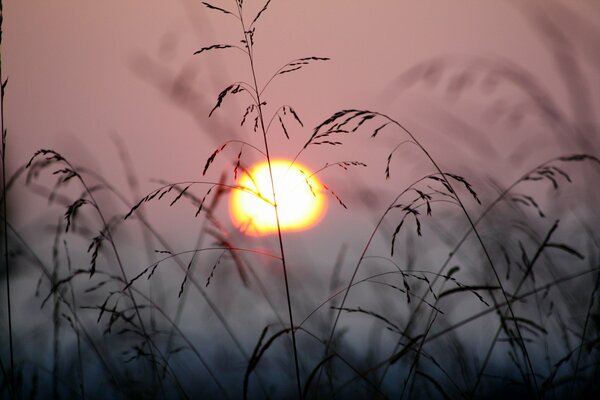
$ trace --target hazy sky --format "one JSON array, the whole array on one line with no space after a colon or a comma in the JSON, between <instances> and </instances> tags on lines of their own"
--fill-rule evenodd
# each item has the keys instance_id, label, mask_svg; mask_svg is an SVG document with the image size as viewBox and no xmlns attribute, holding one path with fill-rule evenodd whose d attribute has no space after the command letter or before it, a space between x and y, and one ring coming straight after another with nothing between
<instances>
[{"instance_id":1,"label":"hazy sky","mask_svg":"<svg viewBox=\"0 0 600 400\"><path fill-rule=\"evenodd\" d=\"M126 188L126 181L113 138L119 136L130 154L144 195L156 185L150 179L180 180L199 179L206 159L219 144L230 138L245 137L260 145L260 138L238 125L247 104L242 97L230 97L209 121L208 114L221 90L235 80L249 80L247 61L241 53L221 51L194 57L193 52L209 44L239 41L238 21L207 9L198 1L116 0L97 2L12 0L4 3L3 75L10 77L5 105L10 167L22 166L38 148L50 148L105 175L117 187ZM256 29L256 56L259 82L264 82L275 68L296 57L325 56L332 60L280 78L265 93L269 107L287 103L297 110L306 125L303 130L293 127L289 143L280 131L272 131L273 150L279 157L292 157L311 132L311 128L341 108L365 108L384 111L413 129L447 166L477 168L487 173L513 162L525 169L561 147L542 124L526 126L529 133L494 114L495 97L479 92L453 97L444 84L406 86L399 77L416 64L435 57L448 56L448 71L464 67L464 60L480 57L490 60L509 60L543 84L569 116L573 116L565 84L545 35L534 22L533 15L544 15L564 31L578 56L589 87L599 87L598 56L590 51L590 32L599 33L600 8L596 1L559 3L503 1L442 1L274 0ZM307 152L302 162L316 169L328 162L350 159L366 160L373 167L357 174L354 182L378 179L372 191L382 184L386 146L395 146L399 139L391 134L375 145L365 139L351 138L346 148ZM14 217L26 225L35 221L37 216L28 209L46 205L21 191L14 191L20 200ZM396 165L397 177L427 164L411 151L402 154L412 163ZM356 207L360 207L343 175L326 176ZM216 161L209 177L216 180L236 148ZM252 18L263 3L246 0L248 17ZM233 1L220 1L214 5L232 8ZM527 149L527 156L515 154L516 148ZM340 229L336 225L323 228L325 233ZM540 143L535 149L529 145L535 139ZM152 206L163 212L166 204Z\"/></svg>"}]
</instances>

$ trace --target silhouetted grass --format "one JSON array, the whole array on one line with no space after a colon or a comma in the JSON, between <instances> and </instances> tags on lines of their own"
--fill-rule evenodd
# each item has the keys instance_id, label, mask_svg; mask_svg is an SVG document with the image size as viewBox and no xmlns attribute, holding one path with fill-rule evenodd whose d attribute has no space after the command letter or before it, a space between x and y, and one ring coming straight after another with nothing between
<instances>
[{"instance_id":1,"label":"silhouetted grass","mask_svg":"<svg viewBox=\"0 0 600 400\"><path fill-rule=\"evenodd\" d=\"M263 92L282 78L293 82L294 73L330 58L318 56L300 57L264 75L255 67L255 31L274 5L270 0L255 4L237 0L215 4L203 2L208 12L240 22L240 43L205 44L191 55L207 58L212 51L245 53L250 82L229 82L205 111L209 119L235 94L243 101L241 112L228 119L250 130L248 139L225 138L215 150L207 152L202 177L218 168L219 179L157 181L154 189L144 195L124 149L119 153L130 194L122 191L95 170L71 162L65 154L52 149L40 149L7 180L5 134L2 147L4 240L9 343L2 346L3 396L7 398L456 398L540 398L592 397L600 391L599 333L600 247L595 206L600 160L584 128L570 118L531 73L509 62L476 58L463 62L443 57L424 62L402 75L390 92L424 83L453 95L464 94L476 86L509 86L530 101L529 108L511 110L507 118L517 124L528 112L543 121L562 145L573 138L577 149L540 161L527 160L528 170L510 180L511 170L495 171L509 185L480 183L484 176L477 166L458 172L426 146L418 131L389 115L361 108L348 108L330 115L304 138L290 165L315 149L327 149L323 167L303 176L310 191L327 193L351 221L356 198L333 187L327 175L333 168L341 169L357 191L362 189L354 178L355 169L374 168L351 157L332 159L346 149L349 138L363 138L364 151L377 152L376 142L390 140L382 153L381 192L392 191L391 200L380 209L370 206L375 218L371 226L356 225L365 242L341 245L333 263L316 254L305 259L296 253L295 240L280 229L275 183L271 174L272 201L236 180L257 157L271 163L274 141L292 141L307 124L292 105L272 105ZM50 223L40 222L39 231L52 237L50 258L25 239L7 213L7 192L16 185L23 185L52 204ZM233 227L221 219L226 196L236 190L246 191L272 206L279 230L272 239L247 240L242 233L248 226ZM45 339L31 345L13 324L9 266L34 289L17 309ZM164 235L152 217L156 212L174 213L176 208L189 211L190 229L174 216L167 223L185 233L193 247ZM428 165L409 181L399 170L404 166L399 149L413 149ZM576 220L560 206L566 195L578 197L585 220ZM306 266L301 283L291 269L297 266ZM309 178L323 175L322 188L310 183ZM5 80L0 101L3 133ZM590 96L585 96L585 110L596 106ZM544 30L559 29L542 19Z\"/></svg>"}]
</instances>

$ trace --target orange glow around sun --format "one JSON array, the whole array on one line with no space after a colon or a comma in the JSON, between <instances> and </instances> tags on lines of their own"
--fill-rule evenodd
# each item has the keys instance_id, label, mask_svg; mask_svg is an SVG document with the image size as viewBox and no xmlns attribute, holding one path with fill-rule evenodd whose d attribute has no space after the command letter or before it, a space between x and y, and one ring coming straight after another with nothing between
<instances>
[{"instance_id":1,"label":"orange glow around sun","mask_svg":"<svg viewBox=\"0 0 600 400\"><path fill-rule=\"evenodd\" d=\"M327 204L325 195L322 190L323 186L309 170L296 162L290 168L291 160L272 160L271 165L277 201L281 231L296 231L309 229L320 221L324 214ZM277 233L277 228L268 163L266 161L255 165L240 177L237 184L246 190L233 190L230 205L230 214L233 222L241 231L253 236L258 236Z\"/></svg>"}]
</instances>

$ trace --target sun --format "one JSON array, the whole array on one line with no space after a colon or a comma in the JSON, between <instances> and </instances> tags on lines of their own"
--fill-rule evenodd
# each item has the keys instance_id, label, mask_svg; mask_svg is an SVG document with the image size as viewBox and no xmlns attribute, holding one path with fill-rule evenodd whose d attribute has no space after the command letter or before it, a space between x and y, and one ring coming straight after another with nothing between
<instances>
[{"instance_id":1,"label":"sun","mask_svg":"<svg viewBox=\"0 0 600 400\"><path fill-rule=\"evenodd\" d=\"M281 231L298 231L308 229L319 223L325 212L327 203L322 184L307 168L296 162L292 163L289 159L270 160L278 207ZM277 233L277 224L273 202L272 190L268 164L266 161L255 165L242 174L237 183L243 190L233 190L230 202L230 213L233 223L242 231L249 235L259 236Z\"/></svg>"}]
</instances>

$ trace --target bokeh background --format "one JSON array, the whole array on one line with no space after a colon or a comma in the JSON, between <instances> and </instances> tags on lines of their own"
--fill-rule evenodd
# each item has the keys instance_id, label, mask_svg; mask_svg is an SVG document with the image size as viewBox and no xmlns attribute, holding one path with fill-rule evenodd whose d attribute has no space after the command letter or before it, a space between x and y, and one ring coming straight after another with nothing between
<instances>
[{"instance_id":1,"label":"bokeh background","mask_svg":"<svg viewBox=\"0 0 600 400\"><path fill-rule=\"evenodd\" d=\"M293 158L318 124L340 109L355 108L379 111L393 117L413 132L444 169L466 177L486 204L523 173L551 157L583 152L599 156L600 7L597 2L523 1L490 2L474 1L434 2L333 0L273 1L255 28L255 56L259 83L264 83L277 68L294 58L314 56L332 59L274 79L265 94L268 112L288 103L299 113L305 127L290 124L288 141L277 124L269 135L274 156ZM157 181L219 180L221 176L233 183L232 166L240 146L230 146L219 154L205 177L201 176L207 157L227 139L243 139L260 146L263 138L239 122L248 103L243 95L229 96L211 118L207 118L221 90L236 80L250 81L247 58L240 52L223 50L193 56L194 51L214 43L239 43L240 31L237 21L196 1L4 1L2 75L9 80L4 103L9 177L21 169L38 149L54 149L74 164L99 174L124 195L127 205L108 192L97 195L108 215L124 215L132 205L159 185ZM329 168L319 175L349 207L347 211L331 196L326 217L312 230L283 236L289 258L293 305L300 321L328 296L334 270L338 275L337 289L347 283L358 258L378 218L401 189L434 169L416 147L404 146L391 159L391 179L385 179L386 156L406 137L390 128L371 140L368 130L344 137L344 146L308 148L299 160L314 170L336 161L362 161L367 168ZM528 191L553 218L539 224L542 233L553 219L561 218L561 237L583 252L592 236L586 229L598 221L598 169L586 165L573 168L573 185L556 190L550 185L530 186ZM9 221L23 240L44 260L51 263L57 223L66 210L60 198L48 199L55 178L47 171L26 185L25 174L18 175L9 191ZM19 360L48 366L52 354L36 350L48 348L48 308L39 308L50 287L47 281L38 286L39 271L22 252L18 239L10 238L18 268L14 273L16 347ZM230 259L218 267L205 294L221 308L249 353L264 325L278 320L257 286L245 287ZM424 220L423 239L414 236L414 225L402 238L397 261L435 268L468 224L454 209L441 206L437 218ZM199 239L205 219L194 218L195 206L183 200L174 205L164 200L144 205L144 215L175 252L212 244L209 233ZM238 356L228 356L232 344L223 338L220 326L197 293L190 295L181 323L213 358L234 364L233 381L245 366ZM158 259L165 245L130 220L115 234L131 277ZM176 310L182 273L174 263L165 263L151 280L140 284L168 310ZM284 291L277 262L250 255L244 259L260 276L285 322ZM225 196L214 212L233 244L276 253L276 237L250 238L236 231L229 221ZM73 265L87 266L90 256L85 250L98 225L92 213L84 214L81 225L91 232L68 235ZM390 219L377 234L368 254L389 256L391 234L398 220ZM220 254L210 254L198 261L197 280L204 285ZM487 227L490 242L512 238L501 216ZM82 189L73 184L59 190L67 198L75 199ZM261 9L263 2L245 1L249 17ZM477 217L483 210L466 193L468 209ZM242 162L250 165L259 159L246 148ZM368 331L366 322L349 319L358 332ZM475 268L466 275L473 283L484 275ZM482 327L465 330L466 338L477 338ZM374 262L368 273L386 270L385 263ZM465 260L476 260L480 250L466 251ZM110 270L112 260L101 256L100 265ZM192 192L201 198L208 188L199 186ZM357 305L369 297L354 296ZM225 8L234 2L215 1ZM229 369L218 363L221 374ZM8 350L2 345L3 361Z\"/></svg>"}]
</instances>

